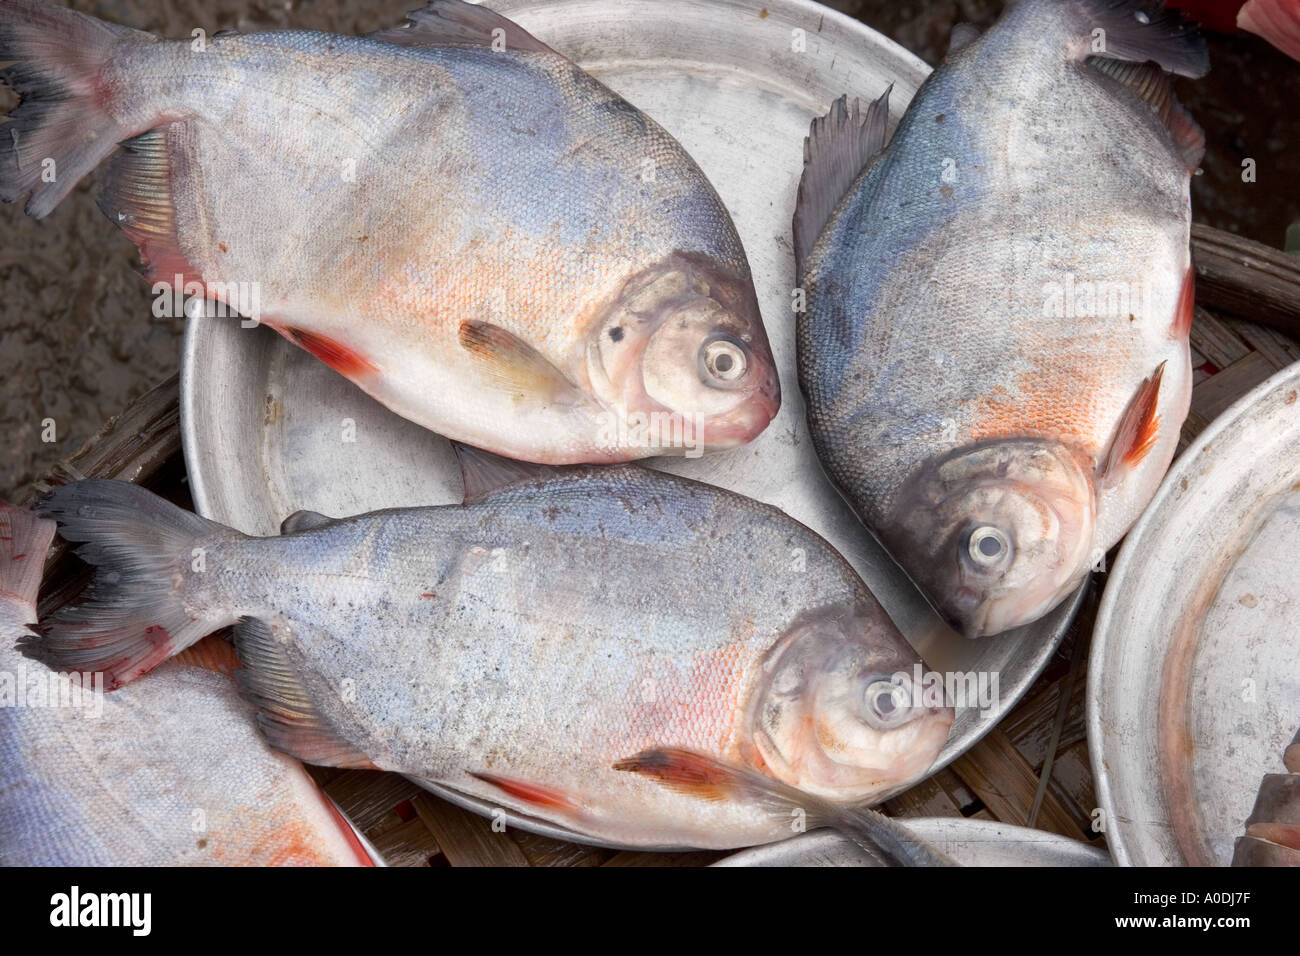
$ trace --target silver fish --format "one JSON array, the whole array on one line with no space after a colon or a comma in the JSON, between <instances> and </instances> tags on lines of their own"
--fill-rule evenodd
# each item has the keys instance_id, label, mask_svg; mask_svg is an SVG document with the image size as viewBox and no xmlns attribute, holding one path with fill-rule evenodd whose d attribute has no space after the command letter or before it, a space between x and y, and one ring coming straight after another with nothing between
<instances>
[{"instance_id":1,"label":"silver fish","mask_svg":"<svg viewBox=\"0 0 1300 956\"><path fill-rule=\"evenodd\" d=\"M1073 591L1140 514L1168 469L1190 401L1189 330L1193 306L1188 185L1204 148L1201 131L1175 100L1166 70L1197 77L1208 69L1203 44L1171 13L1142 14L1134 3L1105 0L1021 0L978 40L965 31L916 95L885 148L888 91L865 111L842 100L811 127L794 226L799 282L807 297L798 330L800 376L815 446L831 479L944 617L967 637L995 634L1038 619Z\"/></svg>"},{"instance_id":2,"label":"silver fish","mask_svg":"<svg viewBox=\"0 0 1300 956\"><path fill-rule=\"evenodd\" d=\"M743 248L725 207L694 161L659 125L559 54L487 8L442 0L414 13L403 27L358 37L299 31L164 40L37 0L3 0L0 4L0 61L17 60L6 81L23 96L0 143L0 199L22 199L31 216L43 217L94 167L125 142L104 178L100 207L139 246L155 291L155 313L169 314L188 291L261 321L323 360L396 413L444 435L516 458L553 463L618 461L735 446L761 433L780 405L779 386Z\"/></svg>"},{"instance_id":3,"label":"silver fish","mask_svg":"<svg viewBox=\"0 0 1300 956\"><path fill-rule=\"evenodd\" d=\"M954 713L912 684L918 659L849 565L824 540L776 509L711 486L638 468L539 470L465 450L467 500L465 505L391 510L338 520L300 513L282 537L250 538L181 510L131 485L91 480L53 490L40 508L99 570L91 600L48 619L22 649L54 666L104 672L109 686L130 681L202 634L235 621L241 680L272 745L311 763L392 770L562 825L577 834L618 845L736 847L790 836L790 824L754 802L702 800L614 768L619 761L654 746L681 747L763 773L840 806L880 800L926 772L945 742Z\"/></svg>"},{"instance_id":4,"label":"silver fish","mask_svg":"<svg viewBox=\"0 0 1300 956\"><path fill-rule=\"evenodd\" d=\"M159 667L148 681L105 696L103 682L49 669L14 650L15 639L30 638L42 568L56 525L25 510L0 505L0 866L369 865L370 858L348 826L297 761L271 750L260 736L230 674L235 664L229 644L210 638Z\"/></svg>"}]
</instances>

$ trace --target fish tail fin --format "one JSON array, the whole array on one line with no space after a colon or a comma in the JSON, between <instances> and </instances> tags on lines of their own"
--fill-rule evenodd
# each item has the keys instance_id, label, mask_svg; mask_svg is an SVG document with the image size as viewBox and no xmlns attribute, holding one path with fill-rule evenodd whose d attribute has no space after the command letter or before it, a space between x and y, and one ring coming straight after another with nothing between
<instances>
[{"instance_id":1,"label":"fish tail fin","mask_svg":"<svg viewBox=\"0 0 1300 956\"><path fill-rule=\"evenodd\" d=\"M157 42L153 36L40 0L0 0L0 62L12 62L0 76L22 99L0 134L0 200L11 203L27 195L26 212L34 218L43 218L132 131L122 129L103 106L110 93L102 81L103 70L126 43Z\"/></svg>"},{"instance_id":2,"label":"fish tail fin","mask_svg":"<svg viewBox=\"0 0 1300 956\"><path fill-rule=\"evenodd\" d=\"M93 479L55 488L37 505L40 516L57 520L62 538L79 544L76 554L97 569L85 595L75 604L66 606L35 627L36 634L19 640L18 650L58 671L102 672L109 690L138 677L214 630L238 619L230 610L190 602L187 587L206 570L208 549L238 539L238 533L180 508L129 482Z\"/></svg>"},{"instance_id":3,"label":"fish tail fin","mask_svg":"<svg viewBox=\"0 0 1300 956\"><path fill-rule=\"evenodd\" d=\"M17 603L27 614L27 624L36 621L35 608L46 555L56 527L54 522L43 519L31 511L0 502L0 600ZM0 635L0 638L11 638L13 635Z\"/></svg>"},{"instance_id":4,"label":"fish tail fin","mask_svg":"<svg viewBox=\"0 0 1300 956\"><path fill-rule=\"evenodd\" d=\"M1194 25L1175 10L1164 8L1147 0L1071 0L1065 6L1071 10L1080 37L1088 42L1079 48L1079 59L1096 56L1134 63L1156 62L1164 71L1194 78L1205 75L1210 68L1205 40Z\"/></svg>"},{"instance_id":5,"label":"fish tail fin","mask_svg":"<svg viewBox=\"0 0 1300 956\"><path fill-rule=\"evenodd\" d=\"M1075 12L1075 24L1080 40L1077 55L1092 67L1149 104L1168 131L1176 152L1190 173L1196 170L1205 152L1204 132L1176 98L1170 73L1199 78L1209 70L1207 47L1199 31L1176 10L1148 9L1153 5L1137 0L1070 0L1068 7Z\"/></svg>"}]
</instances>

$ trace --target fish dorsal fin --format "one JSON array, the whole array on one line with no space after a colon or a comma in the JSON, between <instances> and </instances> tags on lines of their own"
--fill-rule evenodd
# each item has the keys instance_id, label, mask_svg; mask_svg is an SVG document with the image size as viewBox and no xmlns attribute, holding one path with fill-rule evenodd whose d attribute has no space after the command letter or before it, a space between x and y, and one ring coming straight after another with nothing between
<instances>
[{"instance_id":1,"label":"fish dorsal fin","mask_svg":"<svg viewBox=\"0 0 1300 956\"><path fill-rule=\"evenodd\" d=\"M1076 12L1075 21L1080 31L1091 40L1083 50L1112 59L1140 63L1154 60L1163 70L1194 78L1201 77L1210 70L1205 40L1193 25L1176 10L1168 9L1151 10L1152 4L1139 0L1069 0Z\"/></svg>"},{"instance_id":2,"label":"fish dorsal fin","mask_svg":"<svg viewBox=\"0 0 1300 956\"><path fill-rule=\"evenodd\" d=\"M551 53L556 52L510 20L485 7L456 0L432 0L426 7L407 14L407 21L400 26L367 34L368 38L396 45L409 46L479 46L492 48Z\"/></svg>"},{"instance_id":3,"label":"fish dorsal fin","mask_svg":"<svg viewBox=\"0 0 1300 956\"><path fill-rule=\"evenodd\" d=\"M376 769L372 761L340 736L318 710L278 641L263 621L245 615L234 627L234 643L242 668L235 672L242 696L257 708L257 724L273 748L311 764L354 769Z\"/></svg>"},{"instance_id":4,"label":"fish dorsal fin","mask_svg":"<svg viewBox=\"0 0 1300 956\"><path fill-rule=\"evenodd\" d=\"M1205 138L1202 129L1178 101L1175 95L1171 76L1154 63L1127 62L1106 57L1090 57L1086 62L1099 71L1117 81L1151 104L1173 139L1175 147L1189 170L1194 171L1199 165L1205 151Z\"/></svg>"},{"instance_id":5,"label":"fish dorsal fin","mask_svg":"<svg viewBox=\"0 0 1300 956\"><path fill-rule=\"evenodd\" d=\"M464 487L464 505L473 504L511 487L538 482L564 473L571 469L508 459L469 445L452 442L460 464Z\"/></svg>"},{"instance_id":6,"label":"fish dorsal fin","mask_svg":"<svg viewBox=\"0 0 1300 956\"><path fill-rule=\"evenodd\" d=\"M952 27L947 54L949 58L955 53L968 46L980 37L980 30L972 24L965 22L959 22Z\"/></svg>"},{"instance_id":7,"label":"fish dorsal fin","mask_svg":"<svg viewBox=\"0 0 1300 956\"><path fill-rule=\"evenodd\" d=\"M321 527L336 520L328 516L312 511L303 509L296 511L284 519L280 527L280 535L286 535L306 531Z\"/></svg>"},{"instance_id":8,"label":"fish dorsal fin","mask_svg":"<svg viewBox=\"0 0 1300 956\"><path fill-rule=\"evenodd\" d=\"M804 145L804 170L799 185L793 227L796 272L799 276L814 244L851 185L885 144L889 97L893 84L863 111L857 98L849 107L847 94L836 100L827 114L813 120Z\"/></svg>"},{"instance_id":9,"label":"fish dorsal fin","mask_svg":"<svg viewBox=\"0 0 1300 956\"><path fill-rule=\"evenodd\" d=\"M1159 417L1157 411L1159 391L1166 363L1162 361L1153 374L1142 382L1126 410L1098 473L1101 487L1113 487L1125 471L1138 465L1150 450L1158 436Z\"/></svg>"}]
</instances>

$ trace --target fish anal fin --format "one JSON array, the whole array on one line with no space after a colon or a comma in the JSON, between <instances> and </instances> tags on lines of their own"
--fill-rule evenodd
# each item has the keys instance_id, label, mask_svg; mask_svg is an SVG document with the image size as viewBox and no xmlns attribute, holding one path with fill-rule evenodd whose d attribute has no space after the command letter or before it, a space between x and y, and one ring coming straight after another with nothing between
<instances>
[{"instance_id":1,"label":"fish anal fin","mask_svg":"<svg viewBox=\"0 0 1300 956\"><path fill-rule=\"evenodd\" d=\"M803 267L816 241L852 184L885 145L889 95L892 90L892 84L864 110L856 98L850 106L847 95L836 100L826 115L813 120L804 145L804 166L798 189L793 228L796 274L801 276Z\"/></svg>"},{"instance_id":2,"label":"fish anal fin","mask_svg":"<svg viewBox=\"0 0 1300 956\"><path fill-rule=\"evenodd\" d=\"M253 617L242 617L234 628L235 648L242 666L235 674L243 697L257 708L257 724L269 743L273 748L311 764L351 769L377 769L372 761L338 733L314 704L280 644L265 623Z\"/></svg>"},{"instance_id":3,"label":"fish anal fin","mask_svg":"<svg viewBox=\"0 0 1300 956\"><path fill-rule=\"evenodd\" d=\"M368 34L368 38L402 46L480 46L487 47L550 53L556 52L509 19L485 7L456 0L432 0L427 6L408 14L406 24Z\"/></svg>"},{"instance_id":4,"label":"fish anal fin","mask_svg":"<svg viewBox=\"0 0 1300 956\"><path fill-rule=\"evenodd\" d=\"M1158 396L1166 363L1162 362L1151 376L1144 380L1125 411L1099 473L1100 482L1107 487L1113 485L1124 470L1137 466L1145 457L1157 440L1159 431Z\"/></svg>"},{"instance_id":5,"label":"fish anal fin","mask_svg":"<svg viewBox=\"0 0 1300 956\"><path fill-rule=\"evenodd\" d=\"M150 281L173 283L179 275L183 283L202 282L201 274L181 249L174 209L172 181L172 157L176 144L168 142L174 128L179 135L183 123L154 128L123 142L120 150L110 162L99 190L97 202L102 212L120 228L139 249L145 277Z\"/></svg>"}]
</instances>

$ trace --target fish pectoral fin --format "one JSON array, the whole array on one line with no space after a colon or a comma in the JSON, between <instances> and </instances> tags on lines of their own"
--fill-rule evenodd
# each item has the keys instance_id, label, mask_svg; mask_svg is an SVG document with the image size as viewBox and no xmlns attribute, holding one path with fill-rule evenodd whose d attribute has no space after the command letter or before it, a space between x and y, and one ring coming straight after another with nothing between
<instances>
[{"instance_id":1,"label":"fish pectoral fin","mask_svg":"<svg viewBox=\"0 0 1300 956\"><path fill-rule=\"evenodd\" d=\"M857 98L849 107L847 94L836 100L827 114L812 121L804 146L804 167L798 189L793 228L796 274L800 276L814 244L849 188L874 157L884 148L891 85L863 111Z\"/></svg>"},{"instance_id":2,"label":"fish pectoral fin","mask_svg":"<svg viewBox=\"0 0 1300 956\"><path fill-rule=\"evenodd\" d=\"M337 519L310 510L300 509L285 518L280 527L281 536L315 529L331 523Z\"/></svg>"},{"instance_id":3,"label":"fish pectoral fin","mask_svg":"<svg viewBox=\"0 0 1300 956\"><path fill-rule=\"evenodd\" d=\"M407 21L400 26L370 33L368 38L396 45L409 46L481 46L500 50L502 43L508 49L559 54L513 22L488 8L455 0L432 0L425 8L407 14Z\"/></svg>"},{"instance_id":4,"label":"fish pectoral fin","mask_svg":"<svg viewBox=\"0 0 1300 956\"><path fill-rule=\"evenodd\" d=\"M630 772L652 779L672 790L711 801L743 798L752 793L768 793L767 777L754 781L752 773L697 752L676 748L655 748L642 751L613 765L615 771ZM777 801L789 806L788 801Z\"/></svg>"},{"instance_id":5,"label":"fish pectoral fin","mask_svg":"<svg viewBox=\"0 0 1300 956\"><path fill-rule=\"evenodd\" d=\"M1127 470L1137 466L1144 458L1156 441L1159 429L1158 396L1166 362L1161 362L1153 374L1142 382L1126 410L1098 473L1099 486L1114 487Z\"/></svg>"},{"instance_id":6,"label":"fish pectoral fin","mask_svg":"<svg viewBox=\"0 0 1300 956\"><path fill-rule=\"evenodd\" d=\"M614 764L614 770L633 772L650 778L672 789L708 800L738 800L754 804L777 820L789 822L794 814L801 814L806 828L833 827L865 853L888 866L953 866L957 863L942 851L913 834L900 824L870 808L842 806L789 785L754 769L737 766L706 754L677 748L653 748Z\"/></svg>"},{"instance_id":7,"label":"fish pectoral fin","mask_svg":"<svg viewBox=\"0 0 1300 956\"><path fill-rule=\"evenodd\" d=\"M585 403L585 396L561 371L534 348L510 332L494 324L482 322L463 322L459 329L460 346L469 353L483 372L493 383L510 392L542 397L555 404L576 406Z\"/></svg>"},{"instance_id":8,"label":"fish pectoral fin","mask_svg":"<svg viewBox=\"0 0 1300 956\"><path fill-rule=\"evenodd\" d=\"M536 464L504 458L478 448L457 442L452 442L461 468L464 490L463 505L473 504L507 488L544 481L566 470L560 467Z\"/></svg>"},{"instance_id":9,"label":"fish pectoral fin","mask_svg":"<svg viewBox=\"0 0 1300 956\"><path fill-rule=\"evenodd\" d=\"M351 769L377 769L371 760L339 735L312 701L281 646L265 623L255 618L244 616L234 628L235 648L243 667L235 673L242 697L256 707L258 726L272 747L307 763Z\"/></svg>"},{"instance_id":10,"label":"fish pectoral fin","mask_svg":"<svg viewBox=\"0 0 1300 956\"><path fill-rule=\"evenodd\" d=\"M1097 56L1088 58L1089 65L1120 83L1150 103L1170 134L1179 155L1188 170L1194 172L1204 155L1205 137L1202 129L1176 98L1171 76L1153 63L1130 62Z\"/></svg>"}]
</instances>

